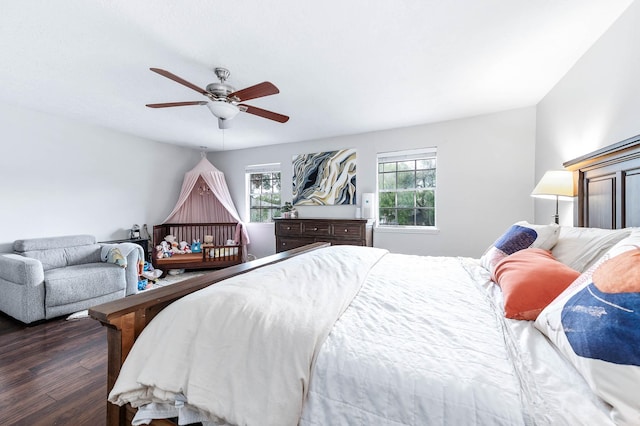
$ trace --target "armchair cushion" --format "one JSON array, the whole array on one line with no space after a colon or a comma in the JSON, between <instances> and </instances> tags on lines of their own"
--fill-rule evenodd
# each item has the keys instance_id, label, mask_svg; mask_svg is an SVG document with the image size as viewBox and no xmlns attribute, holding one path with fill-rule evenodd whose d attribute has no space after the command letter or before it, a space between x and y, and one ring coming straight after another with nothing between
<instances>
[{"instance_id":1,"label":"armchair cushion","mask_svg":"<svg viewBox=\"0 0 640 426\"><path fill-rule=\"evenodd\" d=\"M121 297L125 297L125 270L119 265L103 263L88 263L90 264L77 265L47 270L44 275L46 286L45 306L50 307L65 304L72 300L89 300L107 294L121 291Z\"/></svg>"}]
</instances>

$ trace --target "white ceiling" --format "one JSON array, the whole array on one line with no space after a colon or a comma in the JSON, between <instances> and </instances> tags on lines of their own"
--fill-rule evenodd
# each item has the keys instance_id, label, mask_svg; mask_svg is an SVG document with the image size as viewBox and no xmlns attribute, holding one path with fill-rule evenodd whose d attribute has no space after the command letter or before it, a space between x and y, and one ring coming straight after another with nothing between
<instances>
[{"instance_id":1,"label":"white ceiling","mask_svg":"<svg viewBox=\"0 0 640 426\"><path fill-rule=\"evenodd\" d=\"M330 137L420 124L534 105L541 99L628 6L633 0L409 0L397 1L365 0L281 1L245 0L3 0L0 12L0 101L71 117L154 140L215 150L234 149ZM205 106L156 109L145 108L146 103L205 100L204 96L150 71L149 67L163 68L201 87L216 80L213 67L223 66L231 70L230 83L238 89L269 80L281 90L279 94L246 102L251 105L291 116L285 125L241 112L224 133Z\"/></svg>"}]
</instances>

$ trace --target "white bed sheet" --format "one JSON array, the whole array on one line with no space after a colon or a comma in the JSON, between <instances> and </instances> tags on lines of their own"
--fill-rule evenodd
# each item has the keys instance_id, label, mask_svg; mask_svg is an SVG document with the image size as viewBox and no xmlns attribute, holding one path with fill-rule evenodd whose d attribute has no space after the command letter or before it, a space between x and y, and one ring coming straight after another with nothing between
<instances>
[{"instance_id":1,"label":"white bed sheet","mask_svg":"<svg viewBox=\"0 0 640 426\"><path fill-rule=\"evenodd\" d=\"M488 272L474 259L422 257L388 254L375 267L356 298L335 325L319 353L301 423L308 426L366 424L389 425L462 424L508 425L547 424L559 425L592 424L602 425L611 424L606 407L589 389L583 379L554 349L530 322L504 319Z\"/></svg>"}]
</instances>

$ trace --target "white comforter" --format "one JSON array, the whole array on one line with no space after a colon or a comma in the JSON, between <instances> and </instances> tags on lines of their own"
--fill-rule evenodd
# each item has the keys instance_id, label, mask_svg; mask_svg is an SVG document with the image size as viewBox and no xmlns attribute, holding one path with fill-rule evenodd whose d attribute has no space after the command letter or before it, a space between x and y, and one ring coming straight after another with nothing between
<instances>
[{"instance_id":1,"label":"white comforter","mask_svg":"<svg viewBox=\"0 0 640 426\"><path fill-rule=\"evenodd\" d=\"M590 391L582 378L563 359L529 321L517 321L504 318L500 300L495 301L497 287L490 282L490 275L476 260L450 257L428 257L387 254L374 268L358 295L333 328L318 356L301 424L306 426L345 425L574 425L612 425L605 406Z\"/></svg>"},{"instance_id":2,"label":"white comforter","mask_svg":"<svg viewBox=\"0 0 640 426\"><path fill-rule=\"evenodd\" d=\"M595 398L579 375L567 365L540 333L526 322L506 320L489 289L496 290L489 280L489 274L473 259L413 256L386 254L378 261L368 261L372 268L368 274L360 270L359 276L366 279L359 292L335 324L318 352L300 423L307 426L344 425L425 425L430 424L501 425L551 424L555 425L610 424L605 407ZM242 416L254 402L261 417L225 417L232 423L253 425L276 424L294 424L299 420L293 416L277 418L270 405L275 402L261 400L265 395L250 394L249 399L231 400L242 396L237 390L253 386L260 392L266 391L264 380L278 377L281 373L260 378L256 384L249 384L240 364L219 378L226 366L206 368L207 377L197 377L197 384L203 387L202 401L183 396L185 388L175 389L173 394L154 393L137 400L135 405L150 400L170 402L171 404L148 404L138 414L154 418L182 415L184 421L200 421L206 417L191 405L201 407L223 397L225 392L233 393L219 407ZM192 369L194 363L207 363L200 357L166 358L164 351L173 351L172 344L146 351L131 370L139 370L129 386L136 387L135 381L161 383L167 375L172 376L171 363L177 363L177 369ZM284 347L252 336L244 350L265 358L263 371L268 369L267 364L298 348ZM374 249L333 247L326 252L340 253L346 264L362 264L362 253L380 253ZM200 317L194 312L174 327L171 318L160 327L183 328L185 334L194 335L192 321ZM303 402L306 379L304 384L293 384L294 392L285 392L299 408ZM207 347L209 357L226 348L215 337L196 345ZM337 273L330 269L311 279L324 282ZM288 331L312 325L287 316L292 321ZM293 277L300 273L296 266L285 273ZM317 318L304 318L312 323L326 316L316 311ZM291 278L285 285L301 284L303 280ZM309 261L305 255L297 259L301 267ZM164 336L162 328L156 331L161 344ZM127 398L115 398L115 388L111 399L123 402ZM219 418L208 416L218 425ZM319 337L312 345L323 342ZM180 345L188 345L186 337ZM145 368L148 361L154 367ZM154 357L163 358L159 364Z\"/></svg>"},{"instance_id":3,"label":"white comforter","mask_svg":"<svg viewBox=\"0 0 640 426\"><path fill-rule=\"evenodd\" d=\"M355 251L346 246L320 250L228 280L187 296L164 309L144 330L126 360L109 398L111 402L136 406L154 403L150 407L158 417L176 415L172 407L178 407L178 415L187 417L202 415L215 421L251 425L294 425L298 422L307 390L312 366L318 350L336 321L357 293L371 268L387 252L379 249Z\"/></svg>"}]
</instances>

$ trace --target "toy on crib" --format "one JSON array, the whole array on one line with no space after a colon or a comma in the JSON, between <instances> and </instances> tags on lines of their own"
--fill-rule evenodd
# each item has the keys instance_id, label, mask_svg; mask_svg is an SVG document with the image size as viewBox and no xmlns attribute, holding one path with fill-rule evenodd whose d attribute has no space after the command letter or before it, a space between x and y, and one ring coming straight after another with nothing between
<instances>
[{"instance_id":1,"label":"toy on crib","mask_svg":"<svg viewBox=\"0 0 640 426\"><path fill-rule=\"evenodd\" d=\"M172 254L184 254L184 251L179 248L179 244L176 240L175 236L170 234L164 237L164 242L167 242L170 246L170 250Z\"/></svg>"},{"instance_id":2,"label":"toy on crib","mask_svg":"<svg viewBox=\"0 0 640 426\"><path fill-rule=\"evenodd\" d=\"M180 250L184 253L192 253L192 250L186 241L181 241L179 244L179 250Z\"/></svg>"},{"instance_id":3,"label":"toy on crib","mask_svg":"<svg viewBox=\"0 0 640 426\"><path fill-rule=\"evenodd\" d=\"M196 239L198 240L193 240L191 247L192 254L193 253L201 253L202 251L200 239Z\"/></svg>"},{"instance_id":4,"label":"toy on crib","mask_svg":"<svg viewBox=\"0 0 640 426\"><path fill-rule=\"evenodd\" d=\"M166 241L161 241L160 247L162 248L162 258L164 258L171 257L173 253L171 250L171 244Z\"/></svg>"},{"instance_id":5,"label":"toy on crib","mask_svg":"<svg viewBox=\"0 0 640 426\"><path fill-rule=\"evenodd\" d=\"M155 247L156 251L156 259L161 259L164 257L164 253L163 246L159 244Z\"/></svg>"}]
</instances>

